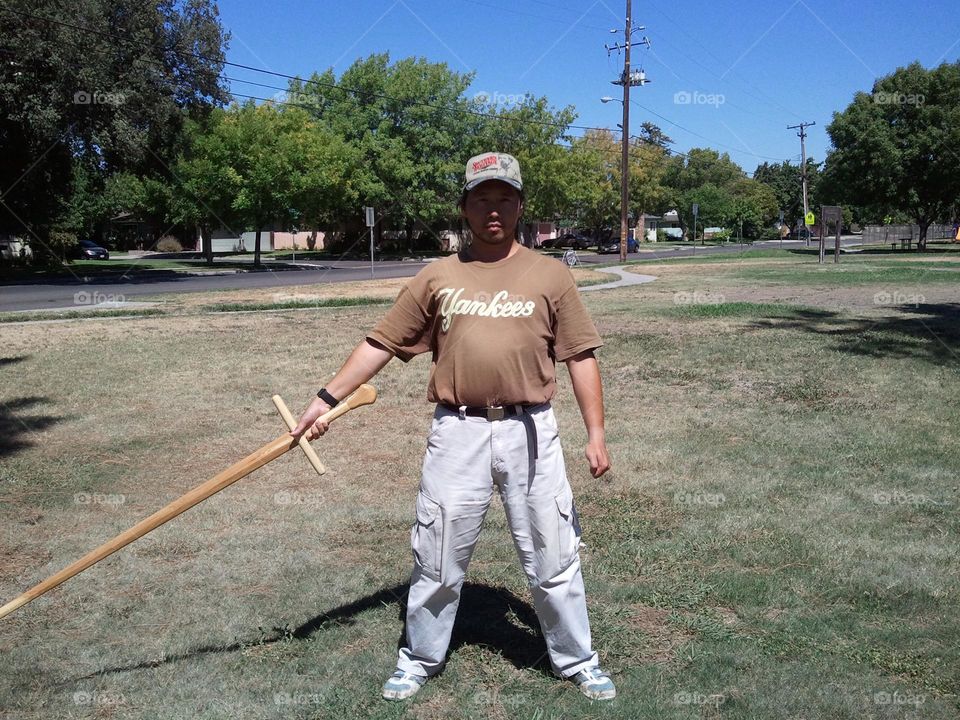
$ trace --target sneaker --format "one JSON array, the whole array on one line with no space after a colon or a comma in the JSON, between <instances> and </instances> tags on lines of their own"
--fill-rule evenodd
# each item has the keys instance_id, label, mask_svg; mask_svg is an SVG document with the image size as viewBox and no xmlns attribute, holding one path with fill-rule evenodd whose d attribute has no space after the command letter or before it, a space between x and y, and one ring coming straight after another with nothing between
<instances>
[{"instance_id":1,"label":"sneaker","mask_svg":"<svg viewBox=\"0 0 960 720\"><path fill-rule=\"evenodd\" d=\"M401 700L412 696L420 689L427 679L426 677L407 673L398 668L387 680L382 689L382 698L390 700Z\"/></svg>"},{"instance_id":2,"label":"sneaker","mask_svg":"<svg viewBox=\"0 0 960 720\"><path fill-rule=\"evenodd\" d=\"M579 689L584 695L593 700L610 700L616 696L616 688L610 677L597 666L582 670L571 678L577 685Z\"/></svg>"}]
</instances>

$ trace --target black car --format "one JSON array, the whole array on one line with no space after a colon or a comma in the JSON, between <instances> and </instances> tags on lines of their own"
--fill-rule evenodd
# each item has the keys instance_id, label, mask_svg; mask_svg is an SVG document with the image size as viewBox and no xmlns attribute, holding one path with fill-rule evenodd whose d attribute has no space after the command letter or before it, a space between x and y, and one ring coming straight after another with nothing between
<instances>
[{"instance_id":1,"label":"black car","mask_svg":"<svg viewBox=\"0 0 960 720\"><path fill-rule=\"evenodd\" d=\"M620 249L620 236L615 236L603 241L599 244L598 253L602 254L619 253ZM639 242L634 238L629 238L627 251L630 253L638 252L639 248Z\"/></svg>"},{"instance_id":2,"label":"black car","mask_svg":"<svg viewBox=\"0 0 960 720\"><path fill-rule=\"evenodd\" d=\"M74 255L80 259L109 260L109 252L104 248L89 240L81 240L78 247L75 250Z\"/></svg>"},{"instance_id":3,"label":"black car","mask_svg":"<svg viewBox=\"0 0 960 720\"><path fill-rule=\"evenodd\" d=\"M577 232L568 232L553 240L550 247L557 248L572 248L576 250L585 250L594 245L594 241L583 233Z\"/></svg>"}]
</instances>

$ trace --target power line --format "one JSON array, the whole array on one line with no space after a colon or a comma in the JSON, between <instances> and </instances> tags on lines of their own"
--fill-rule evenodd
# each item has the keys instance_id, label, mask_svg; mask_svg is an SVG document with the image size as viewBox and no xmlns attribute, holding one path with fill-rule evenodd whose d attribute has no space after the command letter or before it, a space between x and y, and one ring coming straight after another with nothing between
<instances>
[{"instance_id":1,"label":"power line","mask_svg":"<svg viewBox=\"0 0 960 720\"><path fill-rule=\"evenodd\" d=\"M710 139L696 132L684 127L664 116L643 106L631 99L631 103L683 131L700 138L714 145L755 157L780 162L784 159L754 153L730 146Z\"/></svg>"},{"instance_id":2,"label":"power line","mask_svg":"<svg viewBox=\"0 0 960 720\"><path fill-rule=\"evenodd\" d=\"M361 97L391 100L410 106L416 106L451 112L457 112L495 120L535 125L543 127L572 128L586 131L593 130L606 130L617 132L607 128L533 120L513 117L508 117L498 114L440 105L391 96L384 93L345 87L340 84L311 79L305 79L297 76L224 60L214 60L198 53L183 51L185 55L198 58L205 61L282 78L306 84L334 89ZM119 40L136 46L147 47L141 43L137 43L118 35L97 30L30 13L4 8L9 12L88 33L105 36L113 40Z\"/></svg>"}]
</instances>

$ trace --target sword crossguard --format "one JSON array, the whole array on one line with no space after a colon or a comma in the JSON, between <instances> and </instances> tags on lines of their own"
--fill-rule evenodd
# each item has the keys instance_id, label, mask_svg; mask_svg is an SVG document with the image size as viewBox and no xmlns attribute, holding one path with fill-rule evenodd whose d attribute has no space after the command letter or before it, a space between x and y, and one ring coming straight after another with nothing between
<instances>
[{"instance_id":1,"label":"sword crossguard","mask_svg":"<svg viewBox=\"0 0 960 720\"><path fill-rule=\"evenodd\" d=\"M323 464L306 438L305 435L301 435L298 442L299 446L304 452L309 461L319 475L325 474L326 470ZM278 395L273 395L272 400L288 428L291 432L298 425L297 421L290 412L282 398Z\"/></svg>"}]
</instances>

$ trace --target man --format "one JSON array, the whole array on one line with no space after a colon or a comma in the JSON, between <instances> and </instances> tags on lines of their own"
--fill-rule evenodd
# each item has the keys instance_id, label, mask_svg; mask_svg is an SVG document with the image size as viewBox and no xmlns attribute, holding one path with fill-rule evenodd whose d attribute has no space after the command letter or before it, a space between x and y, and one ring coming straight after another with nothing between
<instances>
[{"instance_id":1,"label":"man","mask_svg":"<svg viewBox=\"0 0 960 720\"><path fill-rule=\"evenodd\" d=\"M566 362L588 435L586 454L594 478L610 469L605 440L601 379L593 350L602 344L567 267L517 244L516 231L523 207L522 182L518 160L504 153L485 153L468 160L460 209L473 238L462 252L426 266L400 293L395 304L303 414L292 435L315 439L328 429L317 418L382 369L394 355L405 362L423 351L433 353L427 398L437 404L427 446L411 538L414 560L406 617L406 645L400 649L396 672L383 685L385 699L407 699L444 666L464 577L495 487L499 491L519 558L526 574L554 673L573 681L591 699L613 699L615 684L600 668L592 645L578 551L580 531L551 403L556 387L555 361Z\"/></svg>"}]
</instances>

